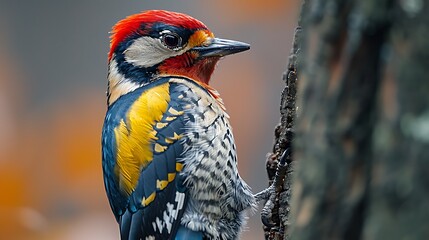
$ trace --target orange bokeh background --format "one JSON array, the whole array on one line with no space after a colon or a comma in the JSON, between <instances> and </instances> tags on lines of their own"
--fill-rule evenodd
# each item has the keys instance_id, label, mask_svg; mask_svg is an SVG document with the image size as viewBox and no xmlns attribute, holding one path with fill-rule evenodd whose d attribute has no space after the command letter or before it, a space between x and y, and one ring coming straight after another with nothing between
<instances>
[{"instance_id":1,"label":"orange bokeh background","mask_svg":"<svg viewBox=\"0 0 429 240\"><path fill-rule=\"evenodd\" d=\"M281 75L285 68L299 9L299 1L266 0L208 1L97 1L89 2L81 0L66 2L47 0L23 3L18 1L0 2L0 239L118 239L118 229L106 198L102 181L100 139L102 124L106 107L105 100L108 42L108 32L114 23L125 16L146 9L166 9L186 13L203 21L218 37L234 39L250 43L252 47L251 51L232 56L222 60L212 79L212 85L221 93L231 118L238 150L239 169L242 176L256 192L262 190L267 184L265 169L265 156L272 146L273 130L278 121L280 94L283 86ZM258 212L251 216L241 239L264 239Z\"/></svg>"}]
</instances>

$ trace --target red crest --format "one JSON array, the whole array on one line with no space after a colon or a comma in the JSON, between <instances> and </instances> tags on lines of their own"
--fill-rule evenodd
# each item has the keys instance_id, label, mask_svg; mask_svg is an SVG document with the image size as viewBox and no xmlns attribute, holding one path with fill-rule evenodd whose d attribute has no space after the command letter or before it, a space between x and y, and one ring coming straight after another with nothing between
<instances>
[{"instance_id":1,"label":"red crest","mask_svg":"<svg viewBox=\"0 0 429 240\"><path fill-rule=\"evenodd\" d=\"M174 26L179 27L190 29L207 29L207 27L200 21L188 15L180 13L163 10L149 10L137 14L131 15L124 19L120 20L117 24L113 26L111 34L110 51L108 57L110 62L113 53L119 44L123 41L129 36L135 33L145 33L141 31L141 27L143 23L148 24L159 22Z\"/></svg>"}]
</instances>

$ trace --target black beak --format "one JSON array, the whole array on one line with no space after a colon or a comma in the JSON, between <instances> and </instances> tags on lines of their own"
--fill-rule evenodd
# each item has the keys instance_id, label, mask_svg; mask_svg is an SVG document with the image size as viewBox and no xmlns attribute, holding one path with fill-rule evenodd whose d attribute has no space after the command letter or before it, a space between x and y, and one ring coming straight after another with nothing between
<instances>
[{"instance_id":1,"label":"black beak","mask_svg":"<svg viewBox=\"0 0 429 240\"><path fill-rule=\"evenodd\" d=\"M237 53L248 50L250 49L250 45L246 43L241 42L232 40L228 40L224 39L214 38L210 45L207 46L195 47L191 50L197 51L199 53L199 57L201 58L212 57L222 57L228 55Z\"/></svg>"}]
</instances>

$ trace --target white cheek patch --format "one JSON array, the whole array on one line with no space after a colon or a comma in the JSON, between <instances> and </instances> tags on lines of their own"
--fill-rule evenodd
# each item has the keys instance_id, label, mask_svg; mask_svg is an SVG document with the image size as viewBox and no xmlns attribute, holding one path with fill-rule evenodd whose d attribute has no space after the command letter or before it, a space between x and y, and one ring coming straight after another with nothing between
<instances>
[{"instance_id":1,"label":"white cheek patch","mask_svg":"<svg viewBox=\"0 0 429 240\"><path fill-rule=\"evenodd\" d=\"M143 67L151 67L163 61L168 58L179 55L185 52L184 49L180 51L175 51L166 47L161 43L160 39L149 37L140 37L133 42L124 52L125 57L126 61L136 66Z\"/></svg>"}]
</instances>

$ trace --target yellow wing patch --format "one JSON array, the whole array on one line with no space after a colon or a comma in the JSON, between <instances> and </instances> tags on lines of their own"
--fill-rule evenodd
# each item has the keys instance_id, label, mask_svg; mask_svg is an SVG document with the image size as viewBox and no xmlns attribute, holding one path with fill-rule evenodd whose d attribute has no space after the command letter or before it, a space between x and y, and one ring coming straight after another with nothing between
<instances>
[{"instance_id":1,"label":"yellow wing patch","mask_svg":"<svg viewBox=\"0 0 429 240\"><path fill-rule=\"evenodd\" d=\"M161 129L167 126L168 124L169 123L164 123L160 122L156 124L156 128L159 129Z\"/></svg>"},{"instance_id":2,"label":"yellow wing patch","mask_svg":"<svg viewBox=\"0 0 429 240\"><path fill-rule=\"evenodd\" d=\"M161 153L165 151L168 147L167 146L163 146L158 143L156 143L154 149L157 153Z\"/></svg>"},{"instance_id":3,"label":"yellow wing patch","mask_svg":"<svg viewBox=\"0 0 429 240\"><path fill-rule=\"evenodd\" d=\"M178 117L166 117L165 120L168 121L172 121L176 119Z\"/></svg>"},{"instance_id":4,"label":"yellow wing patch","mask_svg":"<svg viewBox=\"0 0 429 240\"><path fill-rule=\"evenodd\" d=\"M173 137L169 137L165 138L165 142L168 144L171 144L180 139L181 139L182 136L177 134L175 131Z\"/></svg>"},{"instance_id":5,"label":"yellow wing patch","mask_svg":"<svg viewBox=\"0 0 429 240\"><path fill-rule=\"evenodd\" d=\"M176 177L176 173L168 173L168 182L172 182L175 178Z\"/></svg>"},{"instance_id":6,"label":"yellow wing patch","mask_svg":"<svg viewBox=\"0 0 429 240\"><path fill-rule=\"evenodd\" d=\"M182 164L184 163L176 163L176 171L179 172L182 170L184 165Z\"/></svg>"},{"instance_id":7,"label":"yellow wing patch","mask_svg":"<svg viewBox=\"0 0 429 240\"><path fill-rule=\"evenodd\" d=\"M152 142L156 140L156 132L153 128L156 123L160 121L167 110L168 104L170 100L169 91L169 84L165 83L154 87L143 92L139 98L133 103L128 112L126 119L121 121L119 125L114 129L115 134L117 151L117 163L115 171L119 179L120 188L129 195L134 191L137 185L141 170L153 159L153 154L151 148ZM146 199L143 199L142 203L144 206L150 203L155 197L155 193Z\"/></svg>"},{"instance_id":8,"label":"yellow wing patch","mask_svg":"<svg viewBox=\"0 0 429 240\"><path fill-rule=\"evenodd\" d=\"M156 185L157 185L157 189L162 190L166 188L169 182L166 180L157 180Z\"/></svg>"},{"instance_id":9,"label":"yellow wing patch","mask_svg":"<svg viewBox=\"0 0 429 240\"><path fill-rule=\"evenodd\" d=\"M143 197L141 204L143 207L148 206L153 200L154 202L154 200L156 196L156 192L154 192L147 198Z\"/></svg>"},{"instance_id":10,"label":"yellow wing patch","mask_svg":"<svg viewBox=\"0 0 429 240\"><path fill-rule=\"evenodd\" d=\"M179 116L180 115L184 114L184 111L178 111L175 109L171 107L170 107L168 111L173 115Z\"/></svg>"}]
</instances>

